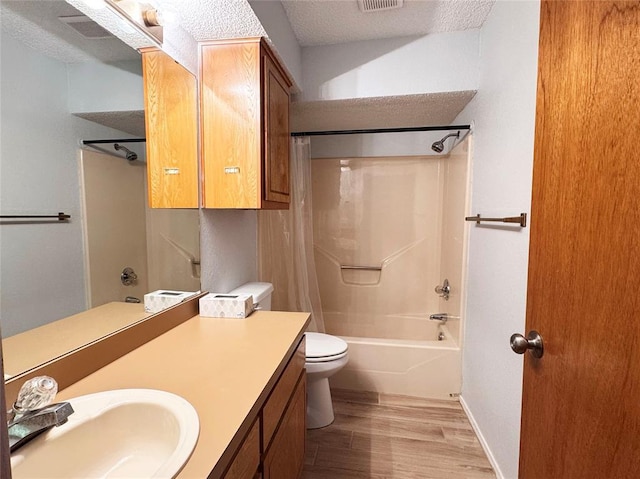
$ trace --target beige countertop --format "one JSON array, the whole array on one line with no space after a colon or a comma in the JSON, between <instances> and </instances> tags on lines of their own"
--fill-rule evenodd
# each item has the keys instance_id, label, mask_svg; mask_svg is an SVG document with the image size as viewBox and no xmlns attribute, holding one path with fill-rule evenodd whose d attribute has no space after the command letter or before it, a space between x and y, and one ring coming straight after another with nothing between
<instances>
[{"instance_id":1,"label":"beige countertop","mask_svg":"<svg viewBox=\"0 0 640 479\"><path fill-rule=\"evenodd\" d=\"M44 325L7 338L2 338L2 344L4 359L4 369L6 375L14 376L60 356L86 344L147 317L152 314L144 311L144 304L117 302L112 302Z\"/></svg>"},{"instance_id":2,"label":"beige countertop","mask_svg":"<svg viewBox=\"0 0 640 479\"><path fill-rule=\"evenodd\" d=\"M172 392L188 400L197 410L200 421L200 433L197 446L178 478L205 478L213 471L212 477L219 477L262 406L269 391L286 365L284 360L292 353L303 333L309 319L308 313L298 313L257 311L245 319L204 318L197 316L165 333L60 392L55 399L59 401L99 391L127 388L150 388Z\"/></svg>"}]
</instances>

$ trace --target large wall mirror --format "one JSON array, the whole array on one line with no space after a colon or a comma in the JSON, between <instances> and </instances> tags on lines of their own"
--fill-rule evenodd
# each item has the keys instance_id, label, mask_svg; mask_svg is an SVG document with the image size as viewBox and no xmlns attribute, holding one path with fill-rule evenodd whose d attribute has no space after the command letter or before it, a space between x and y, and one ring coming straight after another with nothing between
<instances>
[{"instance_id":1,"label":"large wall mirror","mask_svg":"<svg viewBox=\"0 0 640 479\"><path fill-rule=\"evenodd\" d=\"M61 211L71 216L67 222L54 219L0 219L0 327L3 338L5 375L14 376L147 316L142 301L146 292L162 289L196 291L200 288L198 210L153 210L147 207L145 143L128 141L145 136L141 59L140 55L62 0L26 1L2 0L1 69L0 215L56 215ZM16 347L17 339L28 333L35 339L30 348ZM86 147L81 141L94 139L123 140ZM129 267L135 275L134 281L123 281L122 273ZM131 151L115 148L115 142Z\"/></svg>"}]
</instances>

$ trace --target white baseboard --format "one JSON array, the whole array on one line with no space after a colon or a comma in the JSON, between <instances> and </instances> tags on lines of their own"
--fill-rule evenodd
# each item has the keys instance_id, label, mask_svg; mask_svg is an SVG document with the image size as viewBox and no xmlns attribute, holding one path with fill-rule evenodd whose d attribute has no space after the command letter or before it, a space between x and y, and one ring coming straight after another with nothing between
<instances>
[{"instance_id":1,"label":"white baseboard","mask_svg":"<svg viewBox=\"0 0 640 479\"><path fill-rule=\"evenodd\" d=\"M490 463L493 468L496 475L497 479L506 479L501 470L495 459L476 421L462 396L460 396L459 400L463 410L468 418L471 425Z\"/></svg>"}]
</instances>

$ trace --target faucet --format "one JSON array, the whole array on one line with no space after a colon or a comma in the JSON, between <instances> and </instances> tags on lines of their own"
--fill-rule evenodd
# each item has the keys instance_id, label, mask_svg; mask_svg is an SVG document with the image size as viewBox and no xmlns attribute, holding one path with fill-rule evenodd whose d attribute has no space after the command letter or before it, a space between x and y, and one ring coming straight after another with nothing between
<instances>
[{"instance_id":1,"label":"faucet","mask_svg":"<svg viewBox=\"0 0 640 479\"><path fill-rule=\"evenodd\" d=\"M441 323L446 323L449 318L447 313L438 313L434 314L431 314L429 317L430 320L435 320L443 322Z\"/></svg>"},{"instance_id":2,"label":"faucet","mask_svg":"<svg viewBox=\"0 0 640 479\"><path fill-rule=\"evenodd\" d=\"M30 411L25 413L8 425L8 433L11 453L37 436L53 427L62 425L67 422L69 416L74 412L70 403L66 402L53 404L34 411Z\"/></svg>"},{"instance_id":3,"label":"faucet","mask_svg":"<svg viewBox=\"0 0 640 479\"><path fill-rule=\"evenodd\" d=\"M37 436L53 427L62 425L67 422L68 418L74 411L70 403L64 402L50 405L57 392L57 384L54 379L46 376L40 376L27 381L22 387L12 408L8 413L7 426L11 453Z\"/></svg>"}]
</instances>

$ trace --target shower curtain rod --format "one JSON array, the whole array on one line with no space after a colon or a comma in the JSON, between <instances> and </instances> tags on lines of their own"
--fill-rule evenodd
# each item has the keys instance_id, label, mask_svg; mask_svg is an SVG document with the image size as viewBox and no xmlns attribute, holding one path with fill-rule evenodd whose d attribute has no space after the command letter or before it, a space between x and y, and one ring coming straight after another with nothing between
<instances>
[{"instance_id":1,"label":"shower curtain rod","mask_svg":"<svg viewBox=\"0 0 640 479\"><path fill-rule=\"evenodd\" d=\"M411 127L387 128L373 129L345 130L314 131L304 132L292 132L291 137L310 136L344 135L359 134L384 133L409 132L434 131L466 130L470 130L472 125L465 125L435 126Z\"/></svg>"},{"instance_id":2,"label":"shower curtain rod","mask_svg":"<svg viewBox=\"0 0 640 479\"><path fill-rule=\"evenodd\" d=\"M87 145L98 144L121 143L131 143L146 142L146 138L128 138L126 139L115 139L93 140L82 140L82 144Z\"/></svg>"}]
</instances>

